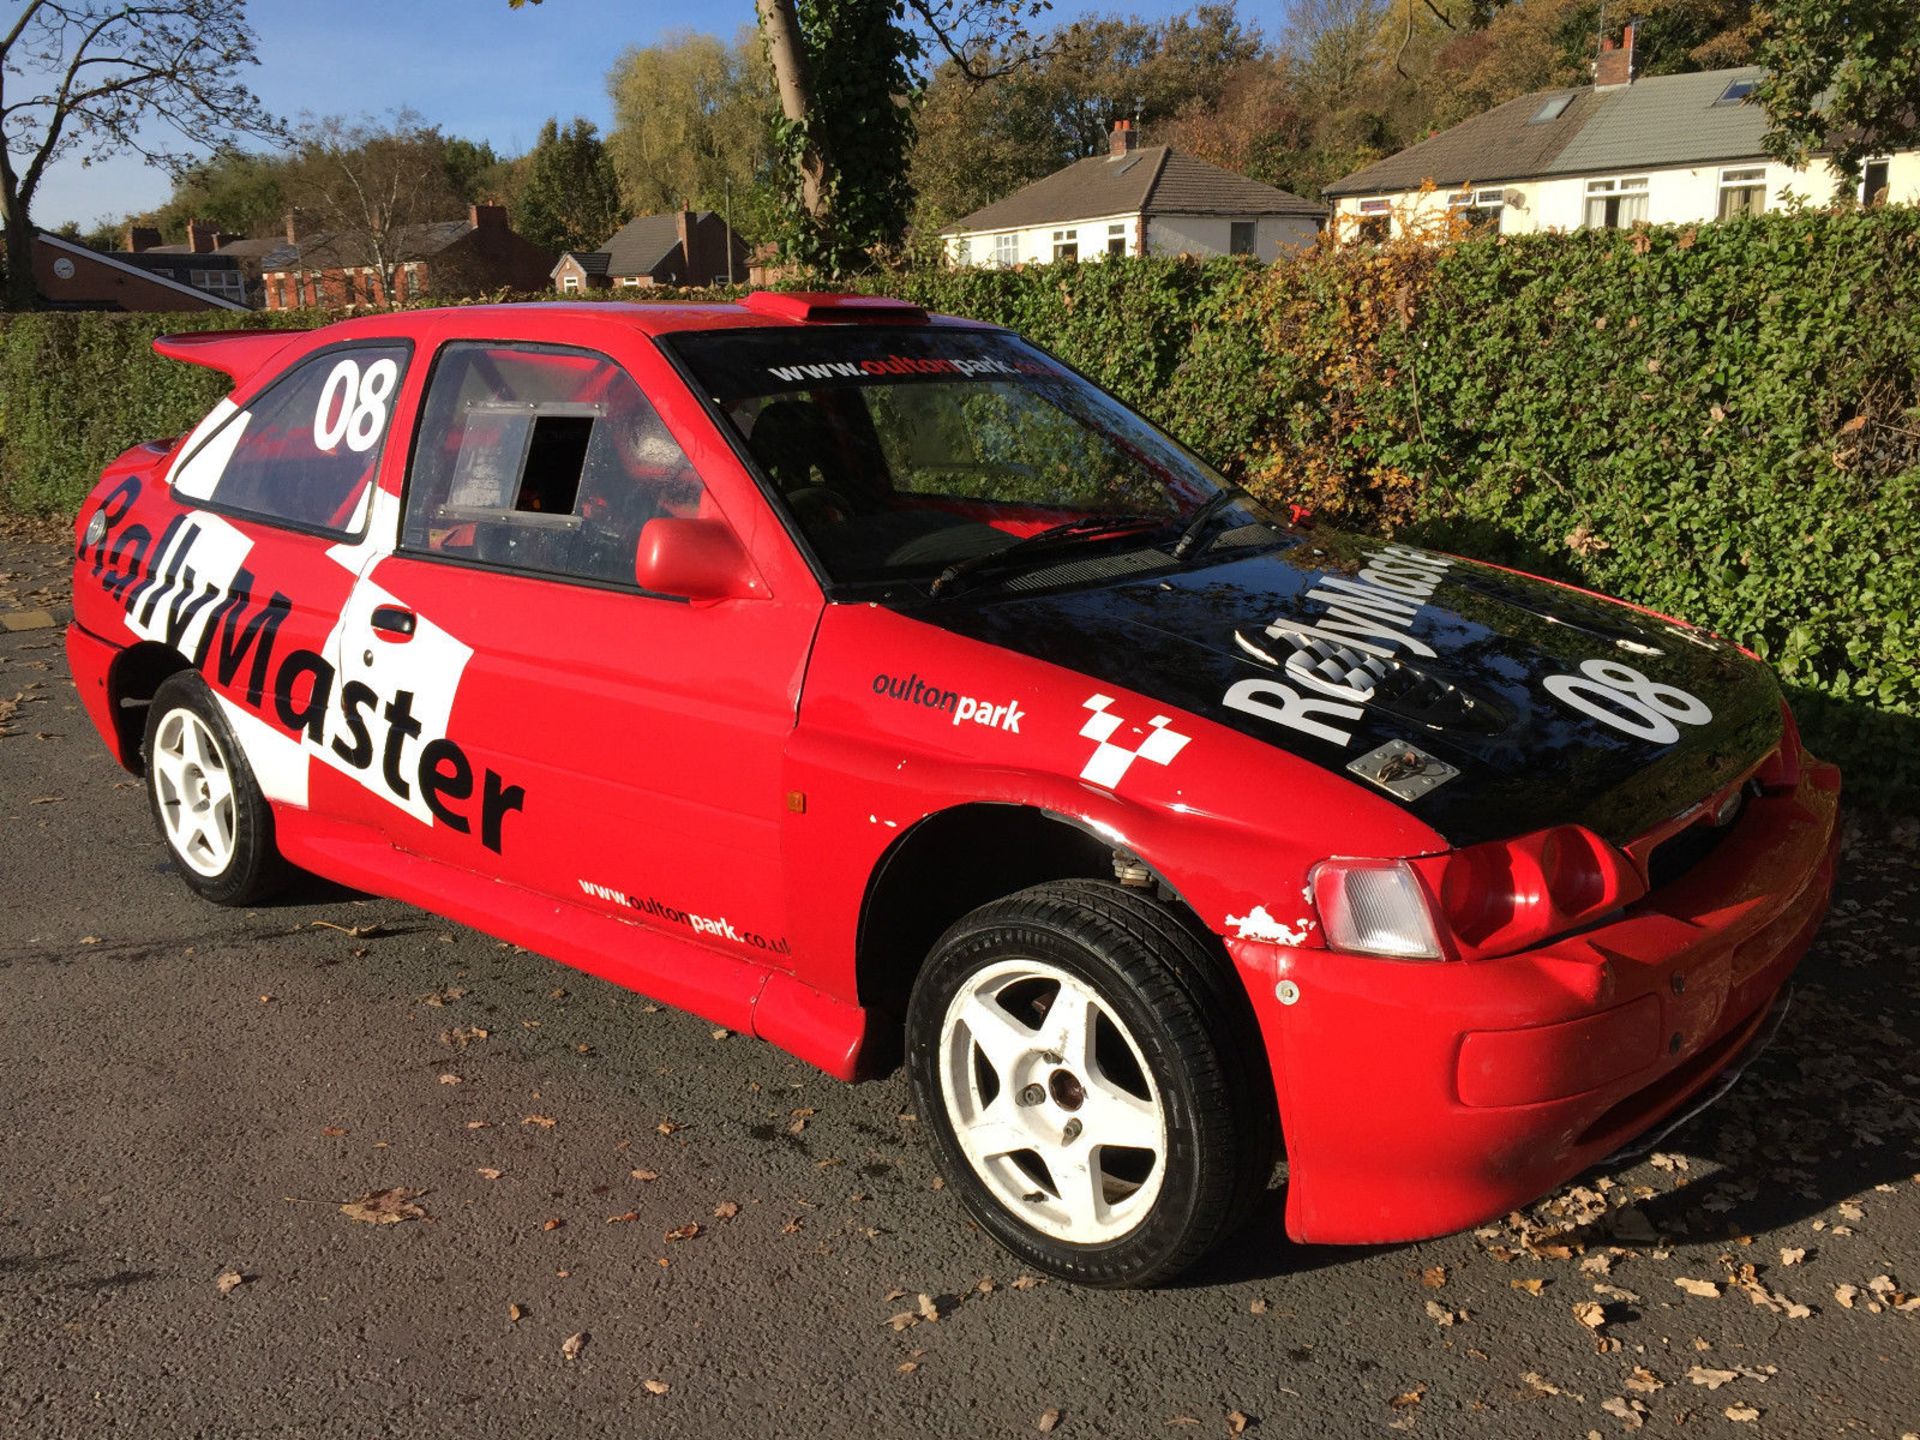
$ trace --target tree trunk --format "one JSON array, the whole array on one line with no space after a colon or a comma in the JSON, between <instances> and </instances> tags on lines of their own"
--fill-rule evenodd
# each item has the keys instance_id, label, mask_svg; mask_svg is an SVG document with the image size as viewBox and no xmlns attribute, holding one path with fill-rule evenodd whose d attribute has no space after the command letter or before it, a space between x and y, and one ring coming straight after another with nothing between
<instances>
[{"instance_id":1,"label":"tree trunk","mask_svg":"<svg viewBox=\"0 0 1920 1440\"><path fill-rule=\"evenodd\" d=\"M6 250L6 278L5 309L12 312L37 309L42 301L33 269L34 249L34 231L19 194L18 178L8 157L0 153L0 223L4 223Z\"/></svg>"},{"instance_id":2,"label":"tree trunk","mask_svg":"<svg viewBox=\"0 0 1920 1440\"><path fill-rule=\"evenodd\" d=\"M760 26L777 84L783 115L790 122L807 128L807 145L800 159L803 208L818 223L829 219L826 179L829 162L814 125L812 89L793 0L756 0Z\"/></svg>"}]
</instances>

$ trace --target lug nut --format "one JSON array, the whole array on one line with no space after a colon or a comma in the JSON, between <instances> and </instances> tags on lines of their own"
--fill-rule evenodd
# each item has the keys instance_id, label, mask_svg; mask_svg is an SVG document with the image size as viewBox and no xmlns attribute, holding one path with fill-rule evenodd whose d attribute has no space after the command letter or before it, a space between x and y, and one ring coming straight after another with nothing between
<instances>
[{"instance_id":1,"label":"lug nut","mask_svg":"<svg viewBox=\"0 0 1920 1440\"><path fill-rule=\"evenodd\" d=\"M1040 1104L1045 1099L1045 1091L1039 1084L1029 1084L1021 1090L1018 1098L1021 1105L1032 1106Z\"/></svg>"},{"instance_id":2,"label":"lug nut","mask_svg":"<svg viewBox=\"0 0 1920 1440\"><path fill-rule=\"evenodd\" d=\"M1063 1142L1069 1144L1077 1140L1082 1132L1083 1126L1081 1121L1077 1117L1068 1121L1063 1130Z\"/></svg>"}]
</instances>

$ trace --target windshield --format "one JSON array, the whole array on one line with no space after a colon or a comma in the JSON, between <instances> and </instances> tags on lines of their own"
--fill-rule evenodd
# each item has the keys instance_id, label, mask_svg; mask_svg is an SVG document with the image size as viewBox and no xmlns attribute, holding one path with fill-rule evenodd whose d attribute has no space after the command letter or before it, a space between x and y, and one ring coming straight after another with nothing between
<instances>
[{"instance_id":1,"label":"windshield","mask_svg":"<svg viewBox=\"0 0 1920 1440\"><path fill-rule=\"evenodd\" d=\"M1005 568L1066 546L1169 545L1227 481L1118 402L1032 347L1005 333L934 328L848 327L673 336L667 342L738 433L835 582L930 579L954 572ZM1244 521L1258 512L1246 502L1217 508Z\"/></svg>"}]
</instances>

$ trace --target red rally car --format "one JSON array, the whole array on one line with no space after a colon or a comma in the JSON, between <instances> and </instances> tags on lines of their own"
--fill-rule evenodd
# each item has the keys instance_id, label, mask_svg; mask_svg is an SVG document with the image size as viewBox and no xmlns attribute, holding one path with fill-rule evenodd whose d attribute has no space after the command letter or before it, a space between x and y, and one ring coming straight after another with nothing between
<instances>
[{"instance_id":1,"label":"red rally car","mask_svg":"<svg viewBox=\"0 0 1920 1440\"><path fill-rule=\"evenodd\" d=\"M156 342L161 354L226 372L234 389L186 438L138 446L111 464L78 518L72 673L114 757L146 778L159 831L186 883L213 902L251 904L297 867L422 906L770 1041L845 1079L904 1065L943 1173L977 1221L1027 1264L1092 1285L1153 1284L1189 1266L1247 1215L1285 1155L1287 1232L1305 1242L1381 1242L1450 1232L1531 1200L1699 1099L1760 1037L1829 900L1839 774L1804 752L1773 677L1752 657L1689 624L1464 558L1286 523L1064 364L1007 332L868 297L755 293L736 305L530 305L371 315L309 332L184 334Z\"/></svg>"}]
</instances>

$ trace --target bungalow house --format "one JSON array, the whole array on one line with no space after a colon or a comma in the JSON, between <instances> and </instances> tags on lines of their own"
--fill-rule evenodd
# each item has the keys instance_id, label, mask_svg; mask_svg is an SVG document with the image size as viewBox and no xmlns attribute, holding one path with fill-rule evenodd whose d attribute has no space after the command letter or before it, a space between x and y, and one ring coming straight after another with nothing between
<instances>
[{"instance_id":1,"label":"bungalow house","mask_svg":"<svg viewBox=\"0 0 1920 1440\"><path fill-rule=\"evenodd\" d=\"M1140 145L1130 121L1119 120L1110 134L1108 154L1080 160L960 219L940 232L952 264L997 266L1157 254L1245 254L1267 261L1312 244L1325 221L1325 207L1169 147Z\"/></svg>"},{"instance_id":2,"label":"bungalow house","mask_svg":"<svg viewBox=\"0 0 1920 1440\"><path fill-rule=\"evenodd\" d=\"M683 210L677 213L639 217L629 221L594 252L565 251L549 275L554 288L570 295L600 289L634 289L661 286L711 286L747 280L751 258L747 246L716 212Z\"/></svg>"},{"instance_id":3,"label":"bungalow house","mask_svg":"<svg viewBox=\"0 0 1920 1440\"><path fill-rule=\"evenodd\" d=\"M1345 177L1326 189L1340 237L1381 240L1395 234L1434 234L1449 216L1503 233L1692 223L1760 214L1796 199L1817 204L1833 199L1840 177L1823 158L1799 169L1768 158L1762 144L1768 118L1751 97L1764 72L1752 67L1643 78L1634 76L1632 25L1619 42L1603 42L1591 86L1538 92L1515 99ZM1855 194L1865 204L1920 200L1920 152L1900 151L1870 159Z\"/></svg>"},{"instance_id":4,"label":"bungalow house","mask_svg":"<svg viewBox=\"0 0 1920 1440\"><path fill-rule=\"evenodd\" d=\"M78 242L41 231L35 238L33 269L38 288L50 309L150 312L248 309L242 301L174 277L168 270L142 267L131 255L98 251Z\"/></svg>"},{"instance_id":5,"label":"bungalow house","mask_svg":"<svg viewBox=\"0 0 1920 1440\"><path fill-rule=\"evenodd\" d=\"M529 291L545 288L553 260L552 252L533 244L511 229L504 206L476 203L465 218L404 227L395 232L388 259L397 263L392 297L396 302L429 294L470 294L494 290ZM263 260L264 308L272 310L312 306L339 308L387 304L386 282L364 237L345 233L302 233L297 216L289 216L287 239Z\"/></svg>"}]
</instances>

